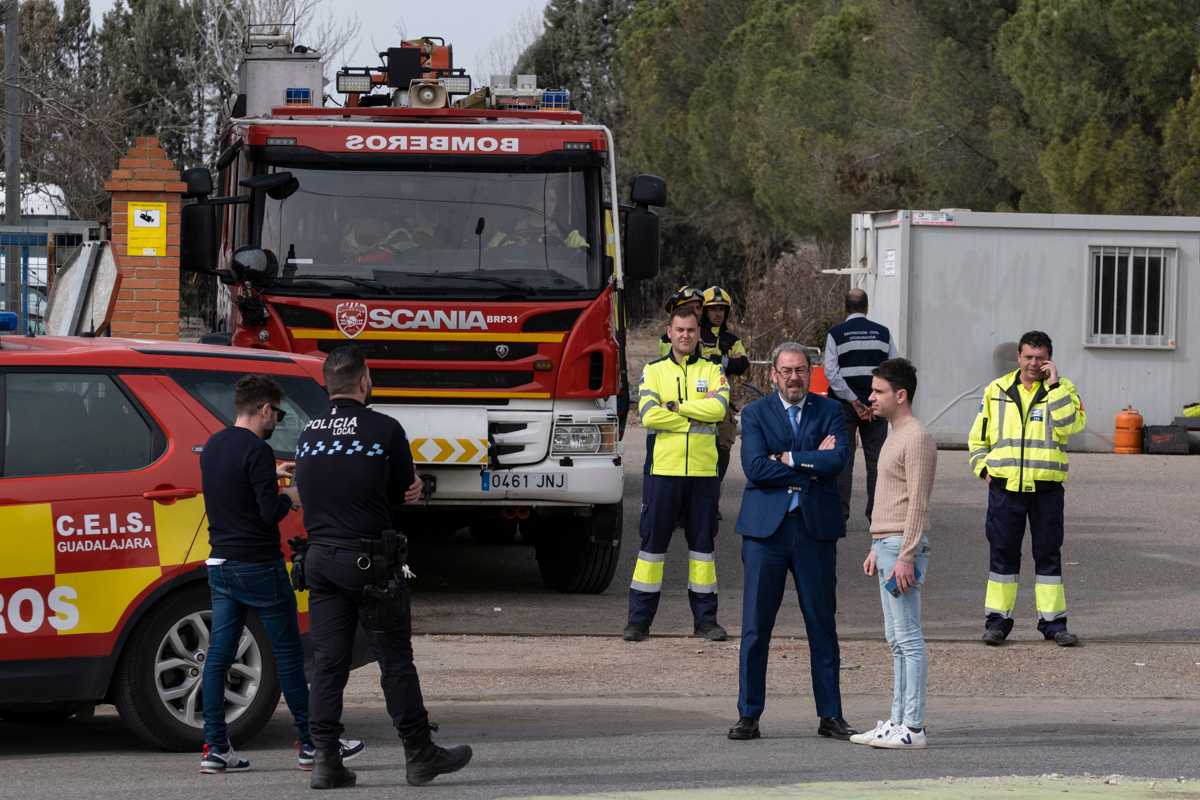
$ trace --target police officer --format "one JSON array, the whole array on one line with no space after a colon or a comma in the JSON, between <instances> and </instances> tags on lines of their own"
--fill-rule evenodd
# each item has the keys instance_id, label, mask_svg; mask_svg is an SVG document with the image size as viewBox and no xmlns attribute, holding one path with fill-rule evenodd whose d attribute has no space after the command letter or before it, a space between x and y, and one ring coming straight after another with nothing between
<instances>
[{"instance_id":1,"label":"police officer","mask_svg":"<svg viewBox=\"0 0 1200 800\"><path fill-rule=\"evenodd\" d=\"M826 341L823 369L829 384L829 396L838 399L841 403L850 443L849 460L838 478L838 487L844 518L849 520L855 452L855 432L861 441L866 466L867 496L865 515L870 523L873 510L878 458L888 431L887 421L874 415L869 402L873 370L886 360L897 356L895 341L888 328L867 318L868 296L864 290L856 288L848 291L845 297L846 320L830 329Z\"/></svg>"},{"instance_id":2,"label":"police officer","mask_svg":"<svg viewBox=\"0 0 1200 800\"><path fill-rule=\"evenodd\" d=\"M1044 638L1066 648L1078 644L1078 637L1067 630L1067 610L1062 578L1061 550L1064 538L1064 484L1068 475L1067 443L1072 435L1085 429L1086 415L1074 383L1061 376L1052 359L1052 341L1044 331L1028 331L1018 342L1018 368L988 384L969 436L969 461L975 475L988 483L986 534L990 548L989 577L986 590L984 643L994 646L1002 645L1012 629L1023 538L1028 520L1035 566L1035 600L1039 618L1037 626Z\"/></svg>"},{"instance_id":3,"label":"police officer","mask_svg":"<svg viewBox=\"0 0 1200 800\"><path fill-rule=\"evenodd\" d=\"M722 287L714 285L703 291L703 315L701 331L702 356L721 366L727 377L742 375L748 371L750 363L747 351L739 336L728 328L728 319L732 304L730 296ZM734 409L731 405L724 419L718 426L718 477L723 481L730 459L730 452L737 435L737 424L734 418Z\"/></svg>"},{"instance_id":4,"label":"police officer","mask_svg":"<svg viewBox=\"0 0 1200 800\"><path fill-rule=\"evenodd\" d=\"M711 641L725 641L727 633L717 622L717 587L714 547L719 481L717 476L716 423L723 419L729 406L729 387L720 367L698 355L699 321L694 309L679 307L673 312L668 330L672 345L672 354L645 365L639 392L639 413L647 434L647 453L644 471L643 502L640 526L641 544L631 582L628 619L622 638L631 642L646 640L659 603L666 551L677 520L682 514L689 551L688 594L693 615L695 634Z\"/></svg>"},{"instance_id":5,"label":"police officer","mask_svg":"<svg viewBox=\"0 0 1200 800\"><path fill-rule=\"evenodd\" d=\"M419 499L421 490L404 430L396 420L367 408L372 382L363 355L350 345L333 350L324 363L324 377L331 401L330 412L309 422L298 441L295 479L304 508L309 545L306 563L314 673L311 685L310 724L317 751L311 787L321 789L354 786L356 776L343 765L337 742L341 733L342 696L349 672L355 631L360 621L369 635L381 669L381 683L389 715L404 744L408 784L421 785L465 766L473 755L470 747L441 748L431 741L431 727L423 701L411 643L410 590L398 574L405 569L404 552L384 553L382 545L397 528L396 506Z\"/></svg>"},{"instance_id":6,"label":"police officer","mask_svg":"<svg viewBox=\"0 0 1200 800\"><path fill-rule=\"evenodd\" d=\"M703 292L698 289L685 285L679 288L667 300L664 305L665 312L670 316L677 308L688 307L693 308L697 317L701 315L704 298ZM671 340L666 332L661 337L659 345L659 358L666 357L671 353L672 347ZM697 355L701 354L701 345L698 339L697 344Z\"/></svg>"}]
</instances>

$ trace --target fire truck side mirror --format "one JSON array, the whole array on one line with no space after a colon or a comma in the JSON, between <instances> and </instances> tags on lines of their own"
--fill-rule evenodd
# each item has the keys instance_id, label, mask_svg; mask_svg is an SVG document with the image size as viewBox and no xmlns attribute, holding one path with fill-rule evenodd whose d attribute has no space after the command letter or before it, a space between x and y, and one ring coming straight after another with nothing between
<instances>
[{"instance_id":1,"label":"fire truck side mirror","mask_svg":"<svg viewBox=\"0 0 1200 800\"><path fill-rule=\"evenodd\" d=\"M215 268L217 257L217 228L216 219L217 207L200 200L181 207L180 254L180 269L184 271L209 272Z\"/></svg>"},{"instance_id":2,"label":"fire truck side mirror","mask_svg":"<svg viewBox=\"0 0 1200 800\"><path fill-rule=\"evenodd\" d=\"M640 280L654 278L659 270L659 221L657 216L651 209L640 206L628 210L624 216L624 272L627 277Z\"/></svg>"},{"instance_id":3,"label":"fire truck side mirror","mask_svg":"<svg viewBox=\"0 0 1200 800\"><path fill-rule=\"evenodd\" d=\"M634 204L641 206L647 206L664 207L667 202L667 193L665 180L658 176L646 174L640 174L632 178L630 185L631 199Z\"/></svg>"},{"instance_id":4,"label":"fire truck side mirror","mask_svg":"<svg viewBox=\"0 0 1200 800\"><path fill-rule=\"evenodd\" d=\"M270 198L277 200L287 199L299 189L299 181L289 172L277 172L267 175L258 175L245 178L239 181L240 185L255 191L265 191Z\"/></svg>"},{"instance_id":5,"label":"fire truck side mirror","mask_svg":"<svg viewBox=\"0 0 1200 800\"><path fill-rule=\"evenodd\" d=\"M278 260L272 251L250 246L245 246L238 249L233 253L231 267L235 277L240 282L244 282L256 287L264 287L270 284L278 274Z\"/></svg>"}]
</instances>

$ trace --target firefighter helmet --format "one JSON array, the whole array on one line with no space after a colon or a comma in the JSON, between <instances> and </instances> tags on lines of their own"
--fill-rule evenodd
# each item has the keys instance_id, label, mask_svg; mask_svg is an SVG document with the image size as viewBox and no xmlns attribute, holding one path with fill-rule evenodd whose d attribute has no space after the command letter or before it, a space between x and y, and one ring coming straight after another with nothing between
<instances>
[{"instance_id":1,"label":"firefighter helmet","mask_svg":"<svg viewBox=\"0 0 1200 800\"><path fill-rule=\"evenodd\" d=\"M703 307L718 306L732 307L732 302L731 297L722 287L714 285L705 290L703 293L704 300Z\"/></svg>"},{"instance_id":2,"label":"firefighter helmet","mask_svg":"<svg viewBox=\"0 0 1200 800\"><path fill-rule=\"evenodd\" d=\"M679 288L676 292L669 297L665 304L665 309L669 314L677 308L688 303L704 304L704 293L698 289L685 285Z\"/></svg>"}]
</instances>

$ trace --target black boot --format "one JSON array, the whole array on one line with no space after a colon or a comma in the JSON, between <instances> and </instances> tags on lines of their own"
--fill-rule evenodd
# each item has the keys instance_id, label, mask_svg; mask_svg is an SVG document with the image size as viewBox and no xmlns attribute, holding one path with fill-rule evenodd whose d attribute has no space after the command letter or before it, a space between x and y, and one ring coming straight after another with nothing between
<instances>
[{"instance_id":1,"label":"black boot","mask_svg":"<svg viewBox=\"0 0 1200 800\"><path fill-rule=\"evenodd\" d=\"M315 754L314 766L310 781L310 788L315 789L330 789L352 787L356 784L356 774L344 766L340 746L336 746L331 750L324 750L318 749Z\"/></svg>"},{"instance_id":2,"label":"black boot","mask_svg":"<svg viewBox=\"0 0 1200 800\"><path fill-rule=\"evenodd\" d=\"M463 745L450 748L443 748L433 743L428 729L424 733L404 738L407 782L411 785L418 786L427 784L439 775L458 771L469 763L473 754L471 747Z\"/></svg>"}]
</instances>

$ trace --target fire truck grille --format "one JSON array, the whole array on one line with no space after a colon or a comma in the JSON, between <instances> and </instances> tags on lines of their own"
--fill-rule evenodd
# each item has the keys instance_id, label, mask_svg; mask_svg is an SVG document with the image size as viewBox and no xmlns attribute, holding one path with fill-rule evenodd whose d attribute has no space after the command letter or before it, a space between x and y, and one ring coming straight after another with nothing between
<instances>
[{"instance_id":1,"label":"fire truck grille","mask_svg":"<svg viewBox=\"0 0 1200 800\"><path fill-rule=\"evenodd\" d=\"M535 355L539 352L537 343L516 342L510 343L438 341L364 341L349 343L369 359L407 360L422 361L483 361L510 362ZM323 339L318 341L320 351L329 352L348 343L344 341Z\"/></svg>"},{"instance_id":2,"label":"fire truck grille","mask_svg":"<svg viewBox=\"0 0 1200 800\"><path fill-rule=\"evenodd\" d=\"M374 385L381 388L414 389L508 389L533 383L533 373L524 371L512 372L439 370L435 371L415 371L372 368L371 375Z\"/></svg>"}]
</instances>

